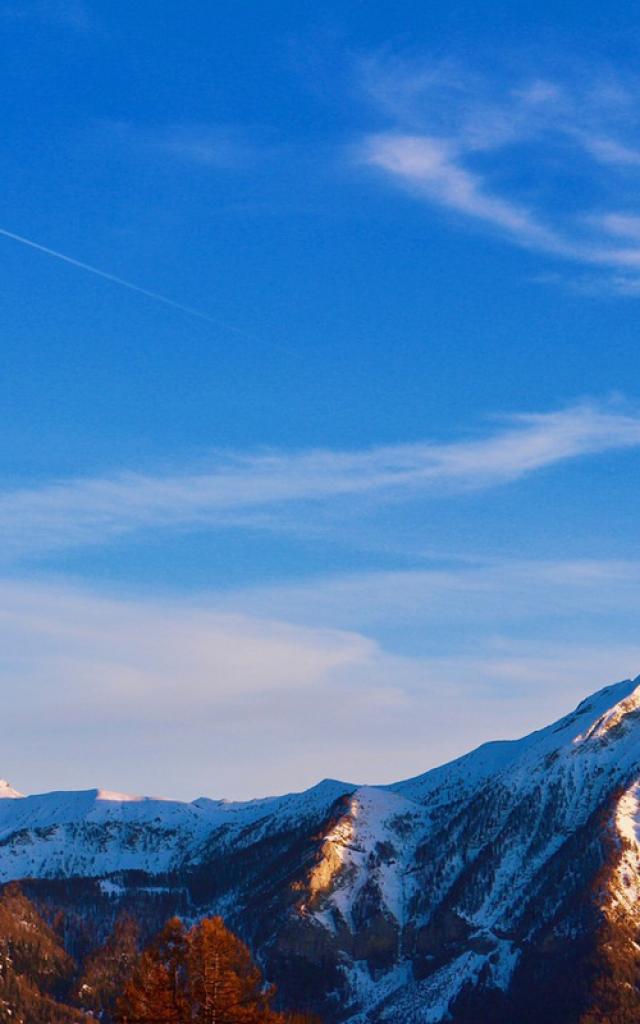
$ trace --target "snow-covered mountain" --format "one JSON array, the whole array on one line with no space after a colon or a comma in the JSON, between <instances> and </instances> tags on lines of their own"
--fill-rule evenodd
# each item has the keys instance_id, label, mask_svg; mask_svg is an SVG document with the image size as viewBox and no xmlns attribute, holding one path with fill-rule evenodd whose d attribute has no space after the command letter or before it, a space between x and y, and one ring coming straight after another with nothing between
<instances>
[{"instance_id":1,"label":"snow-covered mountain","mask_svg":"<svg viewBox=\"0 0 640 1024\"><path fill-rule=\"evenodd\" d=\"M489 743L452 763L388 787L358 787L328 779L304 793L243 803L199 799L190 804L95 791L24 797L0 782L0 831L0 880L20 879L41 904L66 910L71 925L89 916L105 929L122 907L135 911L152 929L175 910L188 918L217 911L245 936L291 1003L318 1008L328 1020L427 1024L484 1022L573 1022L596 997L598 971L635 963L640 935L640 679L605 687L560 721L521 740Z\"/></svg>"},{"instance_id":2,"label":"snow-covered mountain","mask_svg":"<svg viewBox=\"0 0 640 1024\"><path fill-rule=\"evenodd\" d=\"M8 782L4 779L0 779L0 799L6 798L10 799L15 798L22 796L18 791L12 788Z\"/></svg>"}]
</instances>

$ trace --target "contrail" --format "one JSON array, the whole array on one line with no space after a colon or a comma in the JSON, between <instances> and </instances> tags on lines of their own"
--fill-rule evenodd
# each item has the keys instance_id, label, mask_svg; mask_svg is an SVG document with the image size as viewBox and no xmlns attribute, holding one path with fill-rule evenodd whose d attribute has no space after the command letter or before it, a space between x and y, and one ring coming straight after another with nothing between
<instances>
[{"instance_id":1,"label":"contrail","mask_svg":"<svg viewBox=\"0 0 640 1024\"><path fill-rule=\"evenodd\" d=\"M71 257L24 237L0 227L0 235L15 241L65 262L75 267L86 271L182 312L188 315L196 317L218 327L245 337L249 336L236 327L217 320L198 310L175 301L163 295L147 289L96 267Z\"/></svg>"}]
</instances>

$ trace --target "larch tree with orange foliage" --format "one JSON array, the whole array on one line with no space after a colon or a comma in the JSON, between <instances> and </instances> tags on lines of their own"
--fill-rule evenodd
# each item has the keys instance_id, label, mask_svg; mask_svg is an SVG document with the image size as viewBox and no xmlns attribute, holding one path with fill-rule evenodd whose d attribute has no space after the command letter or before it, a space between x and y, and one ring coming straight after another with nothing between
<instances>
[{"instance_id":1,"label":"larch tree with orange foliage","mask_svg":"<svg viewBox=\"0 0 640 1024\"><path fill-rule=\"evenodd\" d=\"M254 963L246 946L226 928L220 916L202 921L194 930L190 941L189 964L190 993L194 1018L200 1024L247 1024L278 1019L269 1009L275 992L273 988L265 989L260 970Z\"/></svg>"},{"instance_id":2,"label":"larch tree with orange foliage","mask_svg":"<svg viewBox=\"0 0 640 1024\"><path fill-rule=\"evenodd\" d=\"M315 1019L304 1015L289 1015L277 1012L272 1007L275 991L274 986L265 986L260 970L253 961L246 945L227 928L220 916L201 921L187 933L178 918L171 920L152 944L141 956L118 1004L117 1021L121 1024L315 1024Z\"/></svg>"},{"instance_id":3,"label":"larch tree with orange foliage","mask_svg":"<svg viewBox=\"0 0 640 1024\"><path fill-rule=\"evenodd\" d=\"M147 950L143 952L119 1002L117 1019L123 1022L162 1022L168 1024L181 1024L194 1019L189 1013L187 963L189 940L185 929L179 918L172 918Z\"/></svg>"}]
</instances>

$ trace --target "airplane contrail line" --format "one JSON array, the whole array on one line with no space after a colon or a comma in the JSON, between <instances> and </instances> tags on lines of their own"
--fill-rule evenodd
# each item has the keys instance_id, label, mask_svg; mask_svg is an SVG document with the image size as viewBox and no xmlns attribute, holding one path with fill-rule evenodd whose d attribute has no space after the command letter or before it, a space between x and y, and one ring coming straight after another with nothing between
<instances>
[{"instance_id":1,"label":"airplane contrail line","mask_svg":"<svg viewBox=\"0 0 640 1024\"><path fill-rule=\"evenodd\" d=\"M25 237L0 227L0 235L58 259L75 267L91 273L116 284L189 315L199 318L215 326L245 337L249 337L242 330L234 326L215 319L197 309L180 303L161 294L145 288L92 265L76 259Z\"/></svg>"}]
</instances>

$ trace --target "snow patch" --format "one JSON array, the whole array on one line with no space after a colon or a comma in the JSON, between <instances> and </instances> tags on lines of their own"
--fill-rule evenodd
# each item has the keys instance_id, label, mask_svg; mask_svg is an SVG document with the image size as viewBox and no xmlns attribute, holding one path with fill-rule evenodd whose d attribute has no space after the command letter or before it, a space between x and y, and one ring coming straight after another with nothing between
<instances>
[{"instance_id":1,"label":"snow patch","mask_svg":"<svg viewBox=\"0 0 640 1024\"><path fill-rule=\"evenodd\" d=\"M8 781L4 779L0 779L0 799L16 799L22 797L22 794L13 788Z\"/></svg>"},{"instance_id":2,"label":"snow patch","mask_svg":"<svg viewBox=\"0 0 640 1024\"><path fill-rule=\"evenodd\" d=\"M618 727L629 714L640 710L640 686L636 686L630 694L603 713L585 733L576 737L575 743L583 743L589 740L605 738L610 732Z\"/></svg>"}]
</instances>

